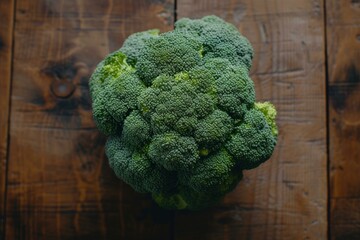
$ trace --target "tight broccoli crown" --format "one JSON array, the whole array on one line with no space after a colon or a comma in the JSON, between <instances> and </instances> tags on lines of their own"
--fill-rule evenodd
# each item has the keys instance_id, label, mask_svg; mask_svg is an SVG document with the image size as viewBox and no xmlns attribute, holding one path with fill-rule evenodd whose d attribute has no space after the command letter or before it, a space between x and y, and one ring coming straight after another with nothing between
<instances>
[{"instance_id":1,"label":"tight broccoli crown","mask_svg":"<svg viewBox=\"0 0 360 240\"><path fill-rule=\"evenodd\" d=\"M202 44L203 48L202 53L206 59L217 58L221 58L229 60L233 65L244 65L250 71L253 54L253 50L251 45L247 39L239 33L236 27L229 23L227 23L218 17L208 16L198 20L193 20L186 18L178 20L175 24L175 31L181 33L189 38L194 39Z\"/></svg>"},{"instance_id":2,"label":"tight broccoli crown","mask_svg":"<svg viewBox=\"0 0 360 240\"><path fill-rule=\"evenodd\" d=\"M159 34L158 29L132 34L124 43L123 47L106 57L97 67L90 80L90 91L93 103L93 116L98 129L109 137L106 146L106 152L111 167L117 176L133 187L138 192L151 193L154 200L163 208L188 209L199 209L215 204L227 193L233 190L241 179L243 170L256 167L268 159L274 150L278 133L275 121L276 113L275 107L270 103L256 103L254 84L249 75L253 53L252 47L246 38L232 25L215 16L209 16L198 20L182 19L175 24L175 31Z\"/></svg>"}]
</instances>

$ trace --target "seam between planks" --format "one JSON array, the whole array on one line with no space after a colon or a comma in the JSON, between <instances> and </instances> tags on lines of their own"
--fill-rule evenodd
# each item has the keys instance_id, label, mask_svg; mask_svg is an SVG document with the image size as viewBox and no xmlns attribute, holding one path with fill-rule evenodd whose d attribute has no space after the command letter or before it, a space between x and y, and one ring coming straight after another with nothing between
<instances>
[{"instance_id":1,"label":"seam between planks","mask_svg":"<svg viewBox=\"0 0 360 240\"><path fill-rule=\"evenodd\" d=\"M10 67L10 73L9 86L8 107L7 132L6 147L6 153L5 174L5 188L3 206L4 211L4 215L2 239L5 240L6 238L7 216L7 204L8 182L9 155L10 141L10 135L11 113L11 109L12 87L13 78L14 60L15 38L15 31L16 9L16 0L13 0L11 5L12 7L11 12L12 10L13 14L11 24L12 24L11 29L11 36Z\"/></svg>"},{"instance_id":2,"label":"seam between planks","mask_svg":"<svg viewBox=\"0 0 360 240\"><path fill-rule=\"evenodd\" d=\"M331 239L331 199L330 172L330 131L329 126L330 128L329 119L329 84L328 61L328 57L327 34L327 0L324 0L323 7L323 12L324 16L323 20L324 24L324 54L325 76L325 102L326 136L326 168L327 174L326 172L327 182L327 239Z\"/></svg>"},{"instance_id":3,"label":"seam between planks","mask_svg":"<svg viewBox=\"0 0 360 240\"><path fill-rule=\"evenodd\" d=\"M174 15L173 26L174 28L174 24L177 20L177 1L179 0L174 0L174 4L173 13Z\"/></svg>"}]
</instances>

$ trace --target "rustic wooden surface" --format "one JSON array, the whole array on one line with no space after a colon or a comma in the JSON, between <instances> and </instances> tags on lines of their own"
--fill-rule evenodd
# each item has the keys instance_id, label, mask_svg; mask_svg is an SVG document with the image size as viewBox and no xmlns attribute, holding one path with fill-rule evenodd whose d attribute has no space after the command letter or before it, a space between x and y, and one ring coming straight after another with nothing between
<instances>
[{"instance_id":1,"label":"rustic wooden surface","mask_svg":"<svg viewBox=\"0 0 360 240\"><path fill-rule=\"evenodd\" d=\"M327 2L327 40L329 88L329 114L330 172L331 218L330 227L332 239L360 239L360 137L360 45L360 1L340 1L332 0Z\"/></svg>"},{"instance_id":2,"label":"rustic wooden surface","mask_svg":"<svg viewBox=\"0 0 360 240\"><path fill-rule=\"evenodd\" d=\"M0 2L0 76L0 239L3 239L5 214L4 215L5 207L6 181L7 156L8 142L9 105L10 91L11 77L12 55L13 24L14 2L13 0L5 0Z\"/></svg>"},{"instance_id":3,"label":"rustic wooden surface","mask_svg":"<svg viewBox=\"0 0 360 240\"><path fill-rule=\"evenodd\" d=\"M175 222L175 236L181 239L325 239L327 235L327 189L326 166L326 121L324 39L324 15L322 1L245 0L241 1L223 0L212 1L200 0L182 0L178 2L178 17L189 17L196 18L211 14L215 14L235 24L254 46L255 54L252 70L252 78L255 82L257 96L258 100L271 100L278 109L279 141L272 159L254 170L245 172L245 180L241 182L235 191L227 196L222 204L210 210L197 213L178 213ZM196 224L188 219L195 219Z\"/></svg>"},{"instance_id":4,"label":"rustic wooden surface","mask_svg":"<svg viewBox=\"0 0 360 240\"><path fill-rule=\"evenodd\" d=\"M360 2L356 0L339 1L331 0L122 0L97 1L93 0L32 0L0 0L0 234L0 238L11 239L327 239L360 239L360 150L360 96L359 91L360 69ZM156 27L164 31L172 29L174 18L188 17L197 18L211 14L215 14L235 24L254 46L255 56L251 75L255 82L258 100L271 100L278 108L279 141L272 159L254 170L246 171L244 179L234 192L213 208L196 212L172 212L159 209L148 196L136 193L114 176L104 155L104 138L96 129L91 116L91 108L88 90L88 78L98 62L108 53L120 47L125 38L131 33ZM327 174L330 174L330 187L328 192Z\"/></svg>"}]
</instances>

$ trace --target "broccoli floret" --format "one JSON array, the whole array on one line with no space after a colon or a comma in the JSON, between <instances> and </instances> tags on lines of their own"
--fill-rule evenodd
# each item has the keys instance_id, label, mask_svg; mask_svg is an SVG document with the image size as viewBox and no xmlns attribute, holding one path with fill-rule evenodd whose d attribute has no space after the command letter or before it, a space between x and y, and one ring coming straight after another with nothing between
<instances>
[{"instance_id":1,"label":"broccoli floret","mask_svg":"<svg viewBox=\"0 0 360 240\"><path fill-rule=\"evenodd\" d=\"M130 110L133 110L137 108L137 99L140 93L145 87L144 85L134 73L124 73L118 78L109 80L107 84L104 88L104 95L107 100L105 106L109 112L110 112L114 119L120 123L123 123Z\"/></svg>"},{"instance_id":2,"label":"broccoli floret","mask_svg":"<svg viewBox=\"0 0 360 240\"><path fill-rule=\"evenodd\" d=\"M241 118L245 112L252 107L255 101L255 92L254 85L248 74L248 70L242 65L232 65L227 59L215 58L205 60L203 65L194 69L190 73L191 78L202 79L205 77L207 84L201 88L208 89L208 93L217 96L218 102L217 101L218 108L228 112L233 118ZM210 88L206 85L212 86Z\"/></svg>"},{"instance_id":3,"label":"broccoli floret","mask_svg":"<svg viewBox=\"0 0 360 240\"><path fill-rule=\"evenodd\" d=\"M233 65L244 65L250 71L253 54L253 50L251 45L247 39L239 33L236 27L215 16L208 16L198 20L193 20L186 18L178 20L175 24L175 32L178 32L190 39L194 39L202 44L203 48L202 53L206 59L217 58L221 58L229 60Z\"/></svg>"},{"instance_id":4,"label":"broccoli floret","mask_svg":"<svg viewBox=\"0 0 360 240\"><path fill-rule=\"evenodd\" d=\"M145 86L134 73L134 69L126 63L126 56L120 51L111 54L100 63L90 79L90 91L93 102L93 113L94 119L99 129L107 135L115 134L119 131L128 112L137 106L137 97Z\"/></svg>"},{"instance_id":5,"label":"broccoli floret","mask_svg":"<svg viewBox=\"0 0 360 240\"><path fill-rule=\"evenodd\" d=\"M90 91L93 103L93 114L95 122L100 131L109 136L106 145L106 152L110 166L116 175L139 192L151 194L153 198L161 207L173 209L199 209L215 204L226 194L234 189L243 176L243 170L256 167L268 159L274 150L278 134L275 121L276 113L275 107L270 103L256 103L254 84L249 75L253 53L252 47L246 38L232 25L215 16L209 16L198 20L182 19L175 24L175 31L159 34L158 29L133 34L125 41L123 47L106 57L97 67L90 80Z\"/></svg>"},{"instance_id":6,"label":"broccoli floret","mask_svg":"<svg viewBox=\"0 0 360 240\"><path fill-rule=\"evenodd\" d=\"M235 160L232 157L225 149L222 149L217 152L213 154L206 157L193 168L181 173L180 180L184 185L188 186L197 192L200 193L215 195L223 195L228 192L232 191L242 176L241 169L236 166L237 164Z\"/></svg>"},{"instance_id":7,"label":"broccoli floret","mask_svg":"<svg viewBox=\"0 0 360 240\"><path fill-rule=\"evenodd\" d=\"M153 29L147 31L135 33L128 37L123 44L123 45L120 50L123 53L127 56L127 63L134 67L135 66L138 59L141 55L141 51L145 46L145 42L149 39L154 38L158 36L160 31L157 29Z\"/></svg>"},{"instance_id":8,"label":"broccoli floret","mask_svg":"<svg viewBox=\"0 0 360 240\"><path fill-rule=\"evenodd\" d=\"M156 38L151 38L147 40L145 46L140 50L138 60L135 66L140 77L147 85L151 84L153 79L162 74L174 75L179 72L188 70L199 63L201 61L201 57L199 53L201 47L200 43L194 40L186 38L180 34L173 32L167 32Z\"/></svg>"},{"instance_id":9,"label":"broccoli floret","mask_svg":"<svg viewBox=\"0 0 360 240\"><path fill-rule=\"evenodd\" d=\"M168 133L164 134L155 136L150 144L148 152L149 155L152 160L159 165L170 171L174 170L187 170L193 167L199 158L198 152L197 145L194 139L190 137L184 137L177 133Z\"/></svg>"},{"instance_id":10,"label":"broccoli floret","mask_svg":"<svg viewBox=\"0 0 360 240\"><path fill-rule=\"evenodd\" d=\"M156 203L157 201L158 205L166 209L173 209L175 208L181 210L179 209L184 209L188 208L188 204L184 199L182 195L177 193L175 194L163 194L165 193L158 194L154 194L153 192L152 196Z\"/></svg>"},{"instance_id":11,"label":"broccoli floret","mask_svg":"<svg viewBox=\"0 0 360 240\"><path fill-rule=\"evenodd\" d=\"M205 118L199 121L200 122L196 125L196 129L194 134L197 142L200 148L204 150L204 148L213 150L217 148L223 144L227 139L232 131L234 126L233 120L227 113L220 110L215 110L209 115Z\"/></svg>"},{"instance_id":12,"label":"broccoli floret","mask_svg":"<svg viewBox=\"0 0 360 240\"><path fill-rule=\"evenodd\" d=\"M130 148L134 149L139 148L145 145L151 138L151 130L150 126L147 122L142 116L138 110L135 110L130 113L130 115L126 117L123 127L122 134L124 140Z\"/></svg>"},{"instance_id":13,"label":"broccoli floret","mask_svg":"<svg viewBox=\"0 0 360 240\"><path fill-rule=\"evenodd\" d=\"M148 158L146 154L138 150L132 150L127 147L127 143L121 137L115 136L109 138L106 144L106 153L108 157L110 166L114 171L116 175L134 188L137 192L145 192L160 193L169 191L175 187L177 183L176 175L169 171L167 171L162 167L151 162Z\"/></svg>"},{"instance_id":14,"label":"broccoli floret","mask_svg":"<svg viewBox=\"0 0 360 240\"><path fill-rule=\"evenodd\" d=\"M231 138L225 145L227 149L234 158L238 159L243 169L248 169L255 168L266 160L270 157L275 147L276 143L276 136L267 122L266 117L259 109L253 108L246 113L243 121L235 129Z\"/></svg>"},{"instance_id":15,"label":"broccoli floret","mask_svg":"<svg viewBox=\"0 0 360 240\"><path fill-rule=\"evenodd\" d=\"M270 102L266 102L262 103L258 102L259 103L255 103L255 108L259 110L263 113L268 124L271 128L273 137L277 137L278 135L278 131L275 120L276 116L276 112L277 114L275 107Z\"/></svg>"}]
</instances>

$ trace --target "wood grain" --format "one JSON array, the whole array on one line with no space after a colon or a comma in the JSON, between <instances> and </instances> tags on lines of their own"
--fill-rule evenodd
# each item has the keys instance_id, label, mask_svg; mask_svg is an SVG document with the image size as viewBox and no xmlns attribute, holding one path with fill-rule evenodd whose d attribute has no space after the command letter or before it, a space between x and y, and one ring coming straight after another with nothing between
<instances>
[{"instance_id":1,"label":"wood grain","mask_svg":"<svg viewBox=\"0 0 360 240\"><path fill-rule=\"evenodd\" d=\"M129 0L113 1L79 0L75 1L17 0L16 9L15 47L13 59L14 67L11 113L11 137L9 153L7 207L6 239L156 239L168 239L172 234L173 214L159 209L153 205L148 196L138 194L117 179L109 168L104 152L104 138L96 129L92 120L91 107L88 89L88 80L97 63L108 53L120 47L123 41L129 34L151 28L171 29L173 22L173 1Z\"/></svg>"},{"instance_id":2,"label":"wood grain","mask_svg":"<svg viewBox=\"0 0 360 240\"><path fill-rule=\"evenodd\" d=\"M210 210L195 212L177 213L175 223L175 239L327 239L327 229L326 124L324 33L323 0L294 0L290 1L270 0L222 0L212 1L178 0L177 5L178 17L198 18L210 14L215 14L235 24L244 35L248 37L255 50L255 56L252 71L252 77L256 84L257 100L271 100L278 108L279 141L272 159L258 168L244 173L245 177L236 190L227 196L222 203Z\"/></svg>"},{"instance_id":3,"label":"wood grain","mask_svg":"<svg viewBox=\"0 0 360 240\"><path fill-rule=\"evenodd\" d=\"M8 132L10 96L11 78L12 56L12 45L14 10L14 0L6 0L4 1L0 1L0 15L1 19L0 24L0 239L3 238L5 218L6 171L7 167Z\"/></svg>"},{"instance_id":4,"label":"wood grain","mask_svg":"<svg viewBox=\"0 0 360 240\"><path fill-rule=\"evenodd\" d=\"M329 0L327 3L327 42L329 89L329 120L330 178L331 218L330 223L331 239L360 239L360 181L359 177L360 167L360 81L360 1L341 1Z\"/></svg>"},{"instance_id":5,"label":"wood grain","mask_svg":"<svg viewBox=\"0 0 360 240\"><path fill-rule=\"evenodd\" d=\"M270 100L277 106L280 137L273 158L258 168L245 173L244 179L233 193L229 194L219 205L203 211L175 213L159 209L148 196L136 193L128 186L117 179L109 168L103 151L105 137L98 133L92 120L88 86L88 78L98 62L108 53L120 47L124 39L131 33L156 27L164 31L172 29L174 16L174 0L111 0L107 1L85 0L32 0L6 0L0 0L0 239L5 232L4 225L6 216L6 239L327 239L326 123L325 56L328 63L328 109L330 176L330 239L360 239L360 150L360 17L360 2L356 0L341 1L331 0L197 0L177 0L177 17L196 18L211 14L215 14L235 24L254 46L255 56L251 75L255 82L258 101Z\"/></svg>"}]
</instances>

